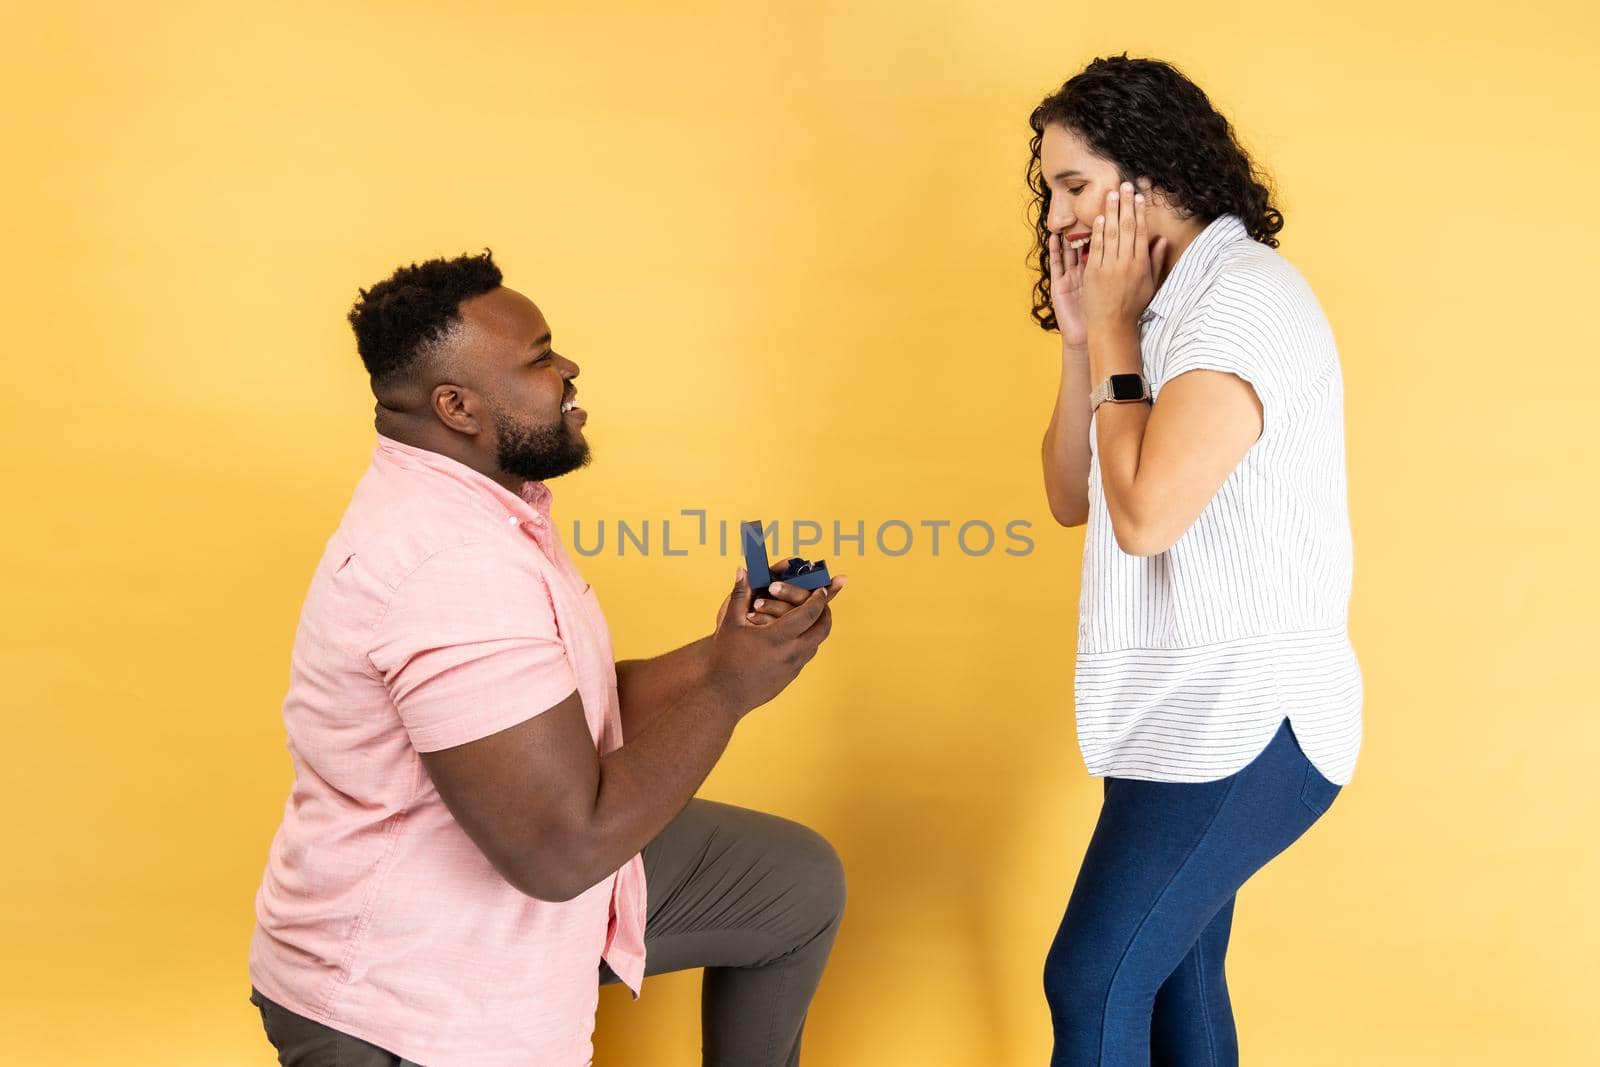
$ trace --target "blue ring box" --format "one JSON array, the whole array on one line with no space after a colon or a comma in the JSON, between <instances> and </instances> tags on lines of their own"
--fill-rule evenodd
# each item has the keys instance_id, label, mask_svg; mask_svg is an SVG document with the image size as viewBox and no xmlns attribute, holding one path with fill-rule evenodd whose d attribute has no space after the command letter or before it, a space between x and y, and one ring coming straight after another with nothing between
<instances>
[{"instance_id":1,"label":"blue ring box","mask_svg":"<svg viewBox=\"0 0 1600 1067\"><path fill-rule=\"evenodd\" d=\"M832 581L824 561L808 561L800 557L793 557L787 560L787 569L782 575L773 576L769 562L762 523L757 520L741 522L742 547L750 588L758 595L766 592L772 581L780 581L787 585L809 591L828 586Z\"/></svg>"}]
</instances>

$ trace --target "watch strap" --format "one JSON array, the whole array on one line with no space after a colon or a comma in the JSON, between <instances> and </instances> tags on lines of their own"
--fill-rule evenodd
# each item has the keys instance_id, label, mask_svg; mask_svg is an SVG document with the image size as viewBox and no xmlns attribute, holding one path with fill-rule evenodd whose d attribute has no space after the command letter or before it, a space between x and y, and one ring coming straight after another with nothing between
<instances>
[{"instance_id":1,"label":"watch strap","mask_svg":"<svg viewBox=\"0 0 1600 1067\"><path fill-rule=\"evenodd\" d=\"M1128 373L1109 376L1093 389L1090 395L1091 411L1096 410L1103 402L1124 403L1150 400L1149 384L1142 373ZM1115 392L1115 385L1120 384L1131 387L1133 383L1130 379L1136 381L1139 395L1116 397Z\"/></svg>"}]
</instances>

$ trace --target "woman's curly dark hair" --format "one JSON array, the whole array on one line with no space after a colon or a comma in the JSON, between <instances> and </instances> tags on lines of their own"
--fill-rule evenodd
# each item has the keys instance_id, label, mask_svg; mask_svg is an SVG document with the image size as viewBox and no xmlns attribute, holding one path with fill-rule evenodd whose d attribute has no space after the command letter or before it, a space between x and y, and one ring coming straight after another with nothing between
<instances>
[{"instance_id":1,"label":"woman's curly dark hair","mask_svg":"<svg viewBox=\"0 0 1600 1067\"><path fill-rule=\"evenodd\" d=\"M1273 204L1269 179L1238 142L1230 123L1215 109L1204 92L1169 63L1123 55L1096 59L1036 107L1029 118L1032 134L1027 178L1036 211L1034 243L1029 262L1036 262L1040 274L1033 291L1032 317L1047 331L1058 329L1051 300L1047 244L1050 192L1041 167L1042 132L1049 125L1062 125L1080 136L1095 153L1115 165L1123 182L1147 177L1186 218L1196 216L1208 222L1226 213L1240 217L1252 238L1275 249L1285 219Z\"/></svg>"}]
</instances>

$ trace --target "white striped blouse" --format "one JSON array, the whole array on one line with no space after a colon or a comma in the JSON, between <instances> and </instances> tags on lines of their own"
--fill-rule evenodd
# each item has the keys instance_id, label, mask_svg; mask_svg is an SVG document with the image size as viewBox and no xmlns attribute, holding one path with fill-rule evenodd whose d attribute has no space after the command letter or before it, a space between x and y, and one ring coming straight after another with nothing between
<instances>
[{"instance_id":1,"label":"white striped blouse","mask_svg":"<svg viewBox=\"0 0 1600 1067\"><path fill-rule=\"evenodd\" d=\"M1346 628L1354 559L1347 510L1342 376L1334 339L1317 299L1297 270L1273 250L1251 239L1240 219L1225 215L1212 222L1184 251L1141 319L1142 366L1156 404L1166 382L1197 368L1232 372L1252 384L1264 407L1263 433L1192 526L1169 550L1147 558L1127 555L1116 542L1107 508L1092 422L1089 510L1084 556L1075 687L1078 738L1091 775L1195 783L1222 778L1244 767L1266 746L1286 716L1307 756L1324 776L1342 786L1352 775L1361 740L1363 680Z\"/></svg>"}]
</instances>

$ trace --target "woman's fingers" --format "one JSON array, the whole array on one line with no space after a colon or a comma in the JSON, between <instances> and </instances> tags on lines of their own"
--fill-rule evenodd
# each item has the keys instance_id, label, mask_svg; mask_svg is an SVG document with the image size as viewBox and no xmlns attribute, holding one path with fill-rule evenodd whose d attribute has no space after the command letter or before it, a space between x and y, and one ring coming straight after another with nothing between
<instances>
[{"instance_id":1,"label":"woman's fingers","mask_svg":"<svg viewBox=\"0 0 1600 1067\"><path fill-rule=\"evenodd\" d=\"M1106 216L1102 214L1096 217L1092 230L1088 256L1087 267L1098 268L1102 265L1104 255Z\"/></svg>"},{"instance_id":2,"label":"woman's fingers","mask_svg":"<svg viewBox=\"0 0 1600 1067\"><path fill-rule=\"evenodd\" d=\"M1131 183L1123 183L1120 190L1119 225L1120 242L1118 249L1119 258L1129 260L1134 259L1134 249L1138 235L1137 231L1135 207L1135 190Z\"/></svg>"},{"instance_id":3,"label":"woman's fingers","mask_svg":"<svg viewBox=\"0 0 1600 1067\"><path fill-rule=\"evenodd\" d=\"M1048 263L1052 287L1056 286L1062 279L1065 273L1065 269L1061 247L1062 240L1060 234L1051 233L1047 241Z\"/></svg>"},{"instance_id":4,"label":"woman's fingers","mask_svg":"<svg viewBox=\"0 0 1600 1067\"><path fill-rule=\"evenodd\" d=\"M1121 204L1118 192L1114 190L1107 193L1105 212L1105 250L1103 254L1104 261L1114 261L1119 254L1120 230L1119 224Z\"/></svg>"},{"instance_id":5,"label":"woman's fingers","mask_svg":"<svg viewBox=\"0 0 1600 1067\"><path fill-rule=\"evenodd\" d=\"M1142 266L1147 266L1149 257L1149 235L1147 214L1148 208L1144 195L1140 193L1134 196L1135 236L1133 251L1135 260Z\"/></svg>"}]
</instances>

